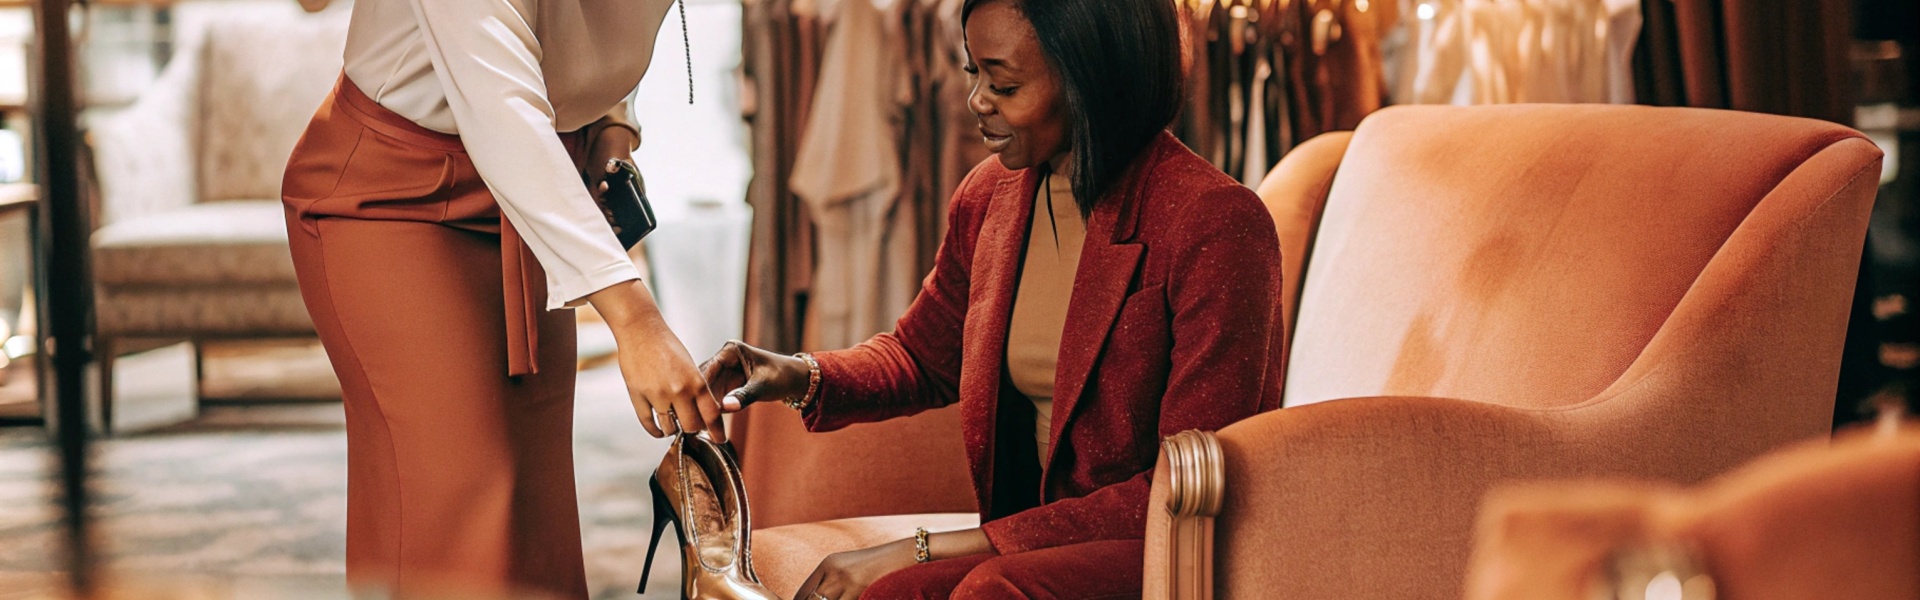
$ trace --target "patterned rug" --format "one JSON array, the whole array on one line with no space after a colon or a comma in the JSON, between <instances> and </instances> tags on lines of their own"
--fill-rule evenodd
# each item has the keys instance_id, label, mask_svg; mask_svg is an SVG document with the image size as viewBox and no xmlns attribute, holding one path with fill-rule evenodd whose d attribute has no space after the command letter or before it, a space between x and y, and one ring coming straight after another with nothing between
<instances>
[{"instance_id":1,"label":"patterned rug","mask_svg":"<svg viewBox=\"0 0 1920 600\"><path fill-rule=\"evenodd\" d=\"M201 576L224 584L233 597L344 598L345 453L344 417L338 403L209 408L193 423L156 432L100 441L94 454L96 535L107 569L137 577ZM666 449L665 442L648 437L633 419L617 369L609 367L581 372L575 423L576 478L582 509L589 586L594 598L634 598L652 512L646 480ZM61 570L52 456L45 432L37 428L0 428L0 600L30 597L46 590L52 573ZM653 598L677 598L679 555L668 547L654 572Z\"/></svg>"}]
</instances>

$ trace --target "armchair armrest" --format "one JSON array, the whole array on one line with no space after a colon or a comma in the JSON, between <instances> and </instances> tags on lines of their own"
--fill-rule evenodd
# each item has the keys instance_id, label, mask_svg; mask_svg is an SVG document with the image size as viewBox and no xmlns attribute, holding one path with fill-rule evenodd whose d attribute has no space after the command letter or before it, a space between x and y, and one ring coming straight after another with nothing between
<instances>
[{"instance_id":1,"label":"armchair armrest","mask_svg":"<svg viewBox=\"0 0 1920 600\"><path fill-rule=\"evenodd\" d=\"M1219 514L1224 494L1224 466L1219 442L1212 432L1185 431L1165 439L1156 471L1148 511L1161 517L1162 526L1150 526L1147 543L1147 562L1161 569L1148 568L1148 573L1162 576L1146 580L1146 597L1176 600L1209 600L1213 594L1213 537L1215 517Z\"/></svg>"},{"instance_id":2,"label":"armchair armrest","mask_svg":"<svg viewBox=\"0 0 1920 600\"><path fill-rule=\"evenodd\" d=\"M1460 597L1477 507L1486 490L1500 482L1558 477L1633 475L1686 482L1701 479L1750 455L1745 449L1724 447L1703 425L1665 415L1616 410L1622 403L1597 401L1574 409L1534 410L1443 398L1380 397L1332 401L1261 414L1217 432L1218 461L1176 459L1194 442L1169 440L1156 473L1147 524L1145 577L1147 598L1209 598L1212 590L1229 597L1260 597L1282 589L1291 598L1437 598ZM1194 546L1194 537L1215 527L1211 545ZM1209 480L1207 469L1224 475ZM1206 489L1192 483L1212 481Z\"/></svg>"}]
</instances>

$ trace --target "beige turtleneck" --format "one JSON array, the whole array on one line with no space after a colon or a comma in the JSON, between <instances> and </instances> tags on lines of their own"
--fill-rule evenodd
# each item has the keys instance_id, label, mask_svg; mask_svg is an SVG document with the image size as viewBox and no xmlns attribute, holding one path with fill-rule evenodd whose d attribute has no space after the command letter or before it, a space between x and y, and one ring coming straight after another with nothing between
<instances>
[{"instance_id":1,"label":"beige turtleneck","mask_svg":"<svg viewBox=\"0 0 1920 600\"><path fill-rule=\"evenodd\" d=\"M1036 413L1035 432L1040 460L1043 466L1049 455L1052 409L1058 358L1072 290L1085 236L1085 224L1074 198L1069 176L1056 174L1049 178L1036 195L1026 251L1013 306L1007 344L1007 371L1016 389L1033 401Z\"/></svg>"}]
</instances>

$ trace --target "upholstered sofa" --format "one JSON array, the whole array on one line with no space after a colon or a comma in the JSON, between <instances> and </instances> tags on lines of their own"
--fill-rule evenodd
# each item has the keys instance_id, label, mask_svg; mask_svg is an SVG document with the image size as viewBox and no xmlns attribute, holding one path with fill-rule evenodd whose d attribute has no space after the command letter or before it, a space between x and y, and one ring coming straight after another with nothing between
<instances>
[{"instance_id":1,"label":"upholstered sofa","mask_svg":"<svg viewBox=\"0 0 1920 600\"><path fill-rule=\"evenodd\" d=\"M183 5L177 12L174 55L154 84L128 108L93 122L88 131L100 193L99 225L91 240L104 397L112 398L113 358L136 340L203 340L212 338L312 336L314 331L299 294L291 262L279 194L281 174L294 143L340 73L348 10L344 7L306 15L293 3L262 5L218 2L219 7ZM111 401L101 415L111 431Z\"/></svg>"},{"instance_id":2,"label":"upholstered sofa","mask_svg":"<svg viewBox=\"0 0 1920 600\"><path fill-rule=\"evenodd\" d=\"M1148 598L1460 598L1477 504L1491 485L1532 479L1616 475L1684 483L1699 481L1774 448L1827 434L1853 283L1882 153L1856 131L1823 122L1736 112L1624 106L1512 105L1480 107L1397 107L1378 112L1354 131L1317 137L1289 155L1261 187L1281 237L1291 341L1284 408L1211 433L1168 432L1150 501L1144 578ZM968 524L952 516L845 519L764 529L754 537L755 564L774 591L790 594L823 554L908 537L911 523Z\"/></svg>"}]
</instances>

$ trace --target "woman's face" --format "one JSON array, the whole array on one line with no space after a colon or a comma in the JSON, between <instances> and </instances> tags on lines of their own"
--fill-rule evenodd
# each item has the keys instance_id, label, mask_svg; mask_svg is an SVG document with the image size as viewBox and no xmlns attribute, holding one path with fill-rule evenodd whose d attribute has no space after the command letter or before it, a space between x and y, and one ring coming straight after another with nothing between
<instances>
[{"instance_id":1,"label":"woman's face","mask_svg":"<svg viewBox=\"0 0 1920 600\"><path fill-rule=\"evenodd\" d=\"M986 146L1008 169L1024 169L1046 162L1070 150L1069 128L1062 81L1045 58L1033 27L1012 1L998 1L980 5L971 14L965 28L969 61L965 68L974 78L968 105L977 116Z\"/></svg>"}]
</instances>

